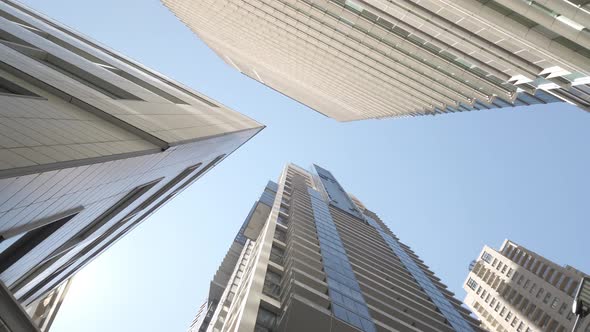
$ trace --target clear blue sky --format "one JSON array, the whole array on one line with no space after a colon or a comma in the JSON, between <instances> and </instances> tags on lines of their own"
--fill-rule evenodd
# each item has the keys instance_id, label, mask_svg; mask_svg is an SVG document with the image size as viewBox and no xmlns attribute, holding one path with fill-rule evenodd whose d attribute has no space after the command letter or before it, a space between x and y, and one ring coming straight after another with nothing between
<instances>
[{"instance_id":1,"label":"clear blue sky","mask_svg":"<svg viewBox=\"0 0 590 332\"><path fill-rule=\"evenodd\" d=\"M590 115L572 106L558 105L463 113L441 116L340 123L324 117L244 76L225 64L156 0L23 0L26 4L167 75L267 125L265 130L79 273L53 327L52 332L86 331L185 331L206 294L210 280L247 213L269 179L276 180L283 165L290 161L306 167L314 162L332 171L342 185L380 215L403 241L412 247L462 301L464 293L461 287L469 263L486 243L497 248L505 238L509 238L561 264L570 264L588 273L590 268L587 251L590 179L589 168Z\"/></svg>"}]
</instances>

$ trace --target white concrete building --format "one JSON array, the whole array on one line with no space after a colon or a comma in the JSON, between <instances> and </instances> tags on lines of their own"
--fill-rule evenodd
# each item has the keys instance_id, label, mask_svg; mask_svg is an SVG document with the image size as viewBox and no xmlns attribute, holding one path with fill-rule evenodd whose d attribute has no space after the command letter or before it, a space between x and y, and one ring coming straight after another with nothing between
<instances>
[{"instance_id":1,"label":"white concrete building","mask_svg":"<svg viewBox=\"0 0 590 332\"><path fill-rule=\"evenodd\" d=\"M485 245L477 259L472 263L470 272L463 286L467 293L465 302L481 320L484 327L493 332L571 332L576 318L572 311L573 298L584 273L570 266L561 266L509 240L505 240L499 251ZM590 318L586 318L579 326L577 332L590 332Z\"/></svg>"}]
</instances>

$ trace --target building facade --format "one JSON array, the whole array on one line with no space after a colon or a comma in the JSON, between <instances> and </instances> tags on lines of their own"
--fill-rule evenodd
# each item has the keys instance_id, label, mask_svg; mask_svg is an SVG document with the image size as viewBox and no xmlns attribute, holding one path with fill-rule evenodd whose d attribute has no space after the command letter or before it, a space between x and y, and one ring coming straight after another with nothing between
<instances>
[{"instance_id":1,"label":"building facade","mask_svg":"<svg viewBox=\"0 0 590 332\"><path fill-rule=\"evenodd\" d=\"M43 318L36 305L94 258L181 191L191 184L261 130L262 125L42 15L12 0L1 0L0 5L0 281L3 299L0 319L9 331L18 331L16 323L23 321L20 304Z\"/></svg>"},{"instance_id":2,"label":"building facade","mask_svg":"<svg viewBox=\"0 0 590 332\"><path fill-rule=\"evenodd\" d=\"M561 266L509 240L505 240L499 251L485 245L477 259L471 265L469 274L464 284L464 288L467 293L465 302L481 320L484 327L490 331L505 332L535 332L539 331L558 332L571 332L576 318L572 311L573 298L584 273L570 266ZM578 327L578 332L590 332L590 318L586 318Z\"/></svg>"},{"instance_id":3,"label":"building facade","mask_svg":"<svg viewBox=\"0 0 590 332\"><path fill-rule=\"evenodd\" d=\"M501 0L481 1L469 0L224 0L161 0L183 22L189 27L227 63L246 75L290 97L331 118L341 121L444 113L565 101L590 112L590 2L557 0L549 1Z\"/></svg>"},{"instance_id":4,"label":"building facade","mask_svg":"<svg viewBox=\"0 0 590 332\"><path fill-rule=\"evenodd\" d=\"M483 331L479 324L445 286L413 251L399 240L379 218L352 195L348 194L329 171L317 166L308 171L289 163L284 169L277 183L269 182L260 199L254 205L211 283L209 297L189 331L198 332L238 331L242 332L297 331L317 332L392 331Z\"/></svg>"}]
</instances>

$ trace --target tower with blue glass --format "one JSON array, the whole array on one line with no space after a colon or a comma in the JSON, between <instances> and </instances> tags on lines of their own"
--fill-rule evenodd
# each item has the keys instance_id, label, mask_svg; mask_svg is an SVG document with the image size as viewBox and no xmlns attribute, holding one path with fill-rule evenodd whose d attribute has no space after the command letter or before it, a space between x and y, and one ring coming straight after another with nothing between
<instances>
[{"instance_id":1,"label":"tower with blue glass","mask_svg":"<svg viewBox=\"0 0 590 332\"><path fill-rule=\"evenodd\" d=\"M255 202L211 285L206 318L193 322L190 332L238 331L251 332L350 332L420 331L469 332L484 331L478 323L445 286L413 251L399 240L376 214L368 209L357 198L346 192L330 171L315 165L308 170L289 163L283 170L277 182L269 182L260 198Z\"/></svg>"}]
</instances>

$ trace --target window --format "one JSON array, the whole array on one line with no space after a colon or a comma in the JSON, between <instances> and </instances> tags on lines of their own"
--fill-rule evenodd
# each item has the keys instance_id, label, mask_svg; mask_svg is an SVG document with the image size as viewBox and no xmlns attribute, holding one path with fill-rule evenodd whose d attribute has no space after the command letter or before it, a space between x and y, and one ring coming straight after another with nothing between
<instances>
[{"instance_id":1,"label":"window","mask_svg":"<svg viewBox=\"0 0 590 332\"><path fill-rule=\"evenodd\" d=\"M17 240L0 253L0 273L5 271L54 233L69 221L75 217L80 211L79 211L65 215L61 214L48 220L45 220L44 224L21 235ZM6 241L3 238L0 242Z\"/></svg>"},{"instance_id":2,"label":"window","mask_svg":"<svg viewBox=\"0 0 590 332\"><path fill-rule=\"evenodd\" d=\"M502 303L498 302L495 307L494 309L497 313L498 312L501 305L501 304Z\"/></svg>"},{"instance_id":3,"label":"window","mask_svg":"<svg viewBox=\"0 0 590 332\"><path fill-rule=\"evenodd\" d=\"M515 306L517 305L522 301L523 297L522 295L517 293L517 295L512 302Z\"/></svg>"},{"instance_id":4,"label":"window","mask_svg":"<svg viewBox=\"0 0 590 332\"><path fill-rule=\"evenodd\" d=\"M476 292L476 293L478 296L481 292L482 291L482 287L481 286L479 287L478 288Z\"/></svg>"},{"instance_id":5,"label":"window","mask_svg":"<svg viewBox=\"0 0 590 332\"><path fill-rule=\"evenodd\" d=\"M517 292L516 290L512 290L506 298L508 301L512 302L512 299L516 296Z\"/></svg>"},{"instance_id":6,"label":"window","mask_svg":"<svg viewBox=\"0 0 590 332\"><path fill-rule=\"evenodd\" d=\"M540 288L536 295L536 298L538 298L544 293L544 289L542 288Z\"/></svg>"},{"instance_id":7,"label":"window","mask_svg":"<svg viewBox=\"0 0 590 332\"><path fill-rule=\"evenodd\" d=\"M258 313L257 317L254 332L271 332L274 328L276 321L277 315L274 313L262 307L259 307Z\"/></svg>"},{"instance_id":8,"label":"window","mask_svg":"<svg viewBox=\"0 0 590 332\"><path fill-rule=\"evenodd\" d=\"M525 290L527 289L530 283L530 280L527 279L524 284L523 287Z\"/></svg>"},{"instance_id":9,"label":"window","mask_svg":"<svg viewBox=\"0 0 590 332\"><path fill-rule=\"evenodd\" d=\"M502 262L499 262L496 268L498 271L502 268L503 264Z\"/></svg>"},{"instance_id":10,"label":"window","mask_svg":"<svg viewBox=\"0 0 590 332\"><path fill-rule=\"evenodd\" d=\"M264 283L263 289L263 293L273 298L278 299L279 299L280 295L281 288L280 286L281 280L281 276L277 273L273 271L268 270L266 276Z\"/></svg>"},{"instance_id":11,"label":"window","mask_svg":"<svg viewBox=\"0 0 590 332\"><path fill-rule=\"evenodd\" d=\"M505 318L505 321L509 321L512 317L513 315L511 311L509 312L508 313Z\"/></svg>"},{"instance_id":12,"label":"window","mask_svg":"<svg viewBox=\"0 0 590 332\"><path fill-rule=\"evenodd\" d=\"M23 97L34 97L41 98L41 97L26 89L0 76L0 95L25 96Z\"/></svg>"},{"instance_id":13,"label":"window","mask_svg":"<svg viewBox=\"0 0 590 332\"><path fill-rule=\"evenodd\" d=\"M481 257L483 261L484 261L488 263L490 263L492 260L492 255L485 251L484 251Z\"/></svg>"},{"instance_id":14,"label":"window","mask_svg":"<svg viewBox=\"0 0 590 332\"><path fill-rule=\"evenodd\" d=\"M515 317L511 323L511 326L514 327L519 323L519 321L518 317Z\"/></svg>"},{"instance_id":15,"label":"window","mask_svg":"<svg viewBox=\"0 0 590 332\"><path fill-rule=\"evenodd\" d=\"M533 283L533 284L529 292L531 294L533 294L536 289L536 283Z\"/></svg>"},{"instance_id":16,"label":"window","mask_svg":"<svg viewBox=\"0 0 590 332\"><path fill-rule=\"evenodd\" d=\"M522 332L524 327L524 323L522 322L518 325L517 330L518 332Z\"/></svg>"},{"instance_id":17,"label":"window","mask_svg":"<svg viewBox=\"0 0 590 332\"><path fill-rule=\"evenodd\" d=\"M509 266L505 265L504 266L501 271L501 272L503 275L506 271L508 267Z\"/></svg>"},{"instance_id":18,"label":"window","mask_svg":"<svg viewBox=\"0 0 590 332\"><path fill-rule=\"evenodd\" d=\"M279 215L277 219L277 223L278 223L284 226L287 226L288 222L287 218L283 217L285 216Z\"/></svg>"},{"instance_id":19,"label":"window","mask_svg":"<svg viewBox=\"0 0 590 332\"><path fill-rule=\"evenodd\" d=\"M548 268L545 271L544 275L543 273L543 279L544 279L549 282L552 275L553 275L554 271L554 269L552 268Z\"/></svg>"},{"instance_id":20,"label":"window","mask_svg":"<svg viewBox=\"0 0 590 332\"><path fill-rule=\"evenodd\" d=\"M533 317L535 313L535 309L537 309L537 306L535 305L531 302L531 306L530 304L529 309L527 313L526 312L527 317L532 318L533 318ZM533 320L534 322L534 319Z\"/></svg>"},{"instance_id":21,"label":"window","mask_svg":"<svg viewBox=\"0 0 590 332\"><path fill-rule=\"evenodd\" d=\"M547 293L544 298L543 300L544 301L542 302L547 304L549 301L551 297L551 293Z\"/></svg>"},{"instance_id":22,"label":"window","mask_svg":"<svg viewBox=\"0 0 590 332\"><path fill-rule=\"evenodd\" d=\"M531 318L532 318L533 321L536 322L538 321L543 313L543 310L541 308L537 308L534 312Z\"/></svg>"},{"instance_id":23,"label":"window","mask_svg":"<svg viewBox=\"0 0 590 332\"><path fill-rule=\"evenodd\" d=\"M473 290L475 290L478 286L476 281L471 278L470 277L467 283L467 286Z\"/></svg>"},{"instance_id":24,"label":"window","mask_svg":"<svg viewBox=\"0 0 590 332\"><path fill-rule=\"evenodd\" d=\"M560 301L557 297L552 301L551 306L552 309L556 309Z\"/></svg>"},{"instance_id":25,"label":"window","mask_svg":"<svg viewBox=\"0 0 590 332\"><path fill-rule=\"evenodd\" d=\"M285 231L279 227L276 227L275 232L275 239L276 239L284 243L285 241L286 243L286 238L287 236Z\"/></svg>"},{"instance_id":26,"label":"window","mask_svg":"<svg viewBox=\"0 0 590 332\"><path fill-rule=\"evenodd\" d=\"M284 254L284 250L273 245L271 249L270 256L270 261L271 261L280 265L282 265L283 258Z\"/></svg>"},{"instance_id":27,"label":"window","mask_svg":"<svg viewBox=\"0 0 590 332\"><path fill-rule=\"evenodd\" d=\"M517 284L520 285L521 285L523 280L524 280L524 277L522 276L519 277L521 278L518 278Z\"/></svg>"},{"instance_id":28,"label":"window","mask_svg":"<svg viewBox=\"0 0 590 332\"><path fill-rule=\"evenodd\" d=\"M563 314L567 308L568 307L566 303L563 303L558 311L559 314Z\"/></svg>"},{"instance_id":29,"label":"window","mask_svg":"<svg viewBox=\"0 0 590 332\"><path fill-rule=\"evenodd\" d=\"M495 267L498 261L495 257L492 263L492 267Z\"/></svg>"},{"instance_id":30,"label":"window","mask_svg":"<svg viewBox=\"0 0 590 332\"><path fill-rule=\"evenodd\" d=\"M512 280L517 280L518 276L519 278L519 274L518 272L514 272L514 274L512 276Z\"/></svg>"},{"instance_id":31,"label":"window","mask_svg":"<svg viewBox=\"0 0 590 332\"><path fill-rule=\"evenodd\" d=\"M539 324L541 327L543 329L547 327L551 318L548 314L544 314Z\"/></svg>"},{"instance_id":32,"label":"window","mask_svg":"<svg viewBox=\"0 0 590 332\"><path fill-rule=\"evenodd\" d=\"M507 273L507 277L511 278L510 277L512 276L513 270L514 269L510 268Z\"/></svg>"},{"instance_id":33,"label":"window","mask_svg":"<svg viewBox=\"0 0 590 332\"><path fill-rule=\"evenodd\" d=\"M506 307L503 307L500 313L500 316L502 316L502 318L505 314L507 310Z\"/></svg>"},{"instance_id":34,"label":"window","mask_svg":"<svg viewBox=\"0 0 590 332\"><path fill-rule=\"evenodd\" d=\"M281 205L280 208L280 212L285 213L283 214L288 215L289 213L289 208L287 206L283 205Z\"/></svg>"}]
</instances>

